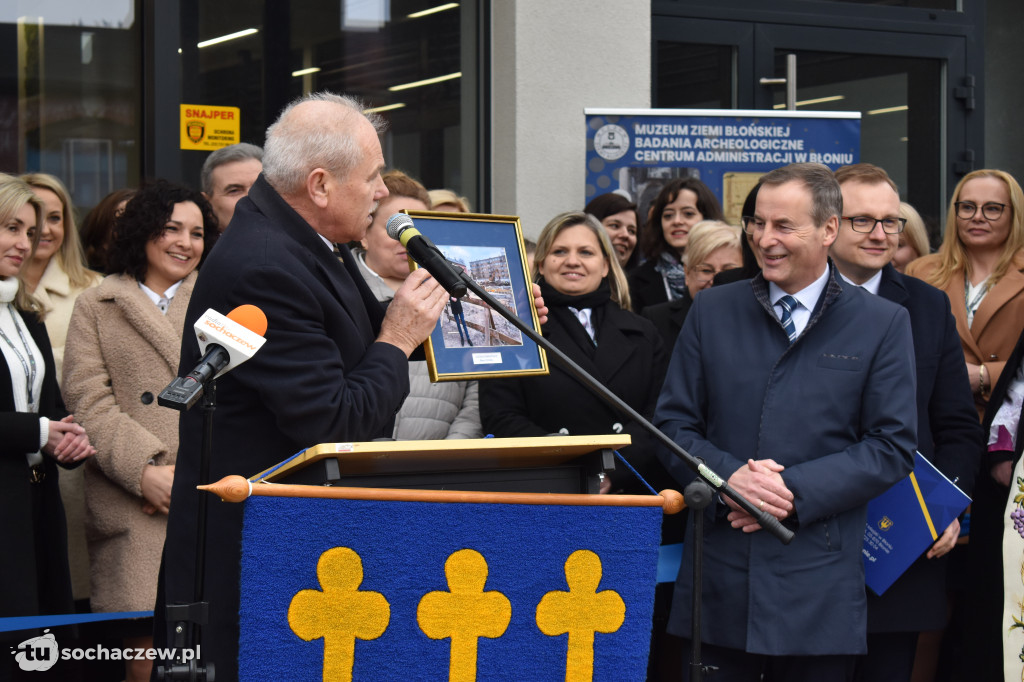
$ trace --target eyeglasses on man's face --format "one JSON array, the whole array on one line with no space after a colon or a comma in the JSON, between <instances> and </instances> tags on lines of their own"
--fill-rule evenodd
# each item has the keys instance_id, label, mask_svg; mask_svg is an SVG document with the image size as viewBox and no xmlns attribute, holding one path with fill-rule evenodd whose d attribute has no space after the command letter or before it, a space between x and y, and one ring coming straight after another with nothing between
<instances>
[{"instance_id":1,"label":"eyeglasses on man's face","mask_svg":"<svg viewBox=\"0 0 1024 682\"><path fill-rule=\"evenodd\" d=\"M1004 203L988 202L981 206L982 215L986 220L993 221L998 220L1002 215L1006 206ZM954 203L957 217L963 220L970 220L977 214L978 207L975 203L966 201L960 201Z\"/></svg>"},{"instance_id":2,"label":"eyeglasses on man's face","mask_svg":"<svg viewBox=\"0 0 1024 682\"><path fill-rule=\"evenodd\" d=\"M906 219L893 217L880 219L876 219L868 216L843 216L842 220L849 221L853 230L862 233L869 233L873 231L876 225L881 224L883 231L887 234L898 234L902 232L907 221Z\"/></svg>"}]
</instances>

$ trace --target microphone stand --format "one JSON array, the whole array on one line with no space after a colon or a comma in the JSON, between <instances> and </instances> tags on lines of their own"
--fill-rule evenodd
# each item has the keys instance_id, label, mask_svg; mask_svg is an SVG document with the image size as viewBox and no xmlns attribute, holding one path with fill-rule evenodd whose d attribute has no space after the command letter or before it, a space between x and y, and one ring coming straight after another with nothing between
<instances>
[{"instance_id":1,"label":"microphone stand","mask_svg":"<svg viewBox=\"0 0 1024 682\"><path fill-rule=\"evenodd\" d=\"M702 651L701 629L702 625L702 587L703 565L704 510L712 501L712 492L710 487L702 478L695 478L684 490L684 500L687 506L692 512L691 517L694 530L693 573L692 616L691 659L690 668L691 682L703 682L706 673L718 670L713 666L705 666L701 663Z\"/></svg>"},{"instance_id":2,"label":"microphone stand","mask_svg":"<svg viewBox=\"0 0 1024 682\"><path fill-rule=\"evenodd\" d=\"M578 365L564 353L536 332L500 303L462 270L458 268L460 276L470 290L552 356L574 377L613 408L636 422L646 431L678 457L717 492L730 498L747 513L756 519L761 526L785 544L789 544L794 536L793 532L781 524L777 518L759 509L728 485L727 481L719 476L702 461L691 455Z\"/></svg>"},{"instance_id":3,"label":"microphone stand","mask_svg":"<svg viewBox=\"0 0 1024 682\"><path fill-rule=\"evenodd\" d=\"M203 665L200 648L202 627L208 623L208 602L204 601L205 579L205 555L207 528L207 504L210 496L201 493L198 498L193 602L188 604L166 604L166 621L174 624L173 646L177 657L170 666L158 665L155 671L157 680L186 680L192 682L215 682L215 667L213 662ZM202 400L203 422L203 434L200 457L200 481L208 481L213 439L213 419L216 408L216 379L211 377L203 385ZM188 410L190 406L179 402L160 400L161 405L182 411ZM190 643L195 658L185 661L184 655L186 643Z\"/></svg>"},{"instance_id":4,"label":"microphone stand","mask_svg":"<svg viewBox=\"0 0 1024 682\"><path fill-rule=\"evenodd\" d=\"M702 682L705 673L714 669L701 664L701 611L704 508L712 501L711 489L730 498L784 544L789 544L795 535L776 518L759 509L728 485L727 481L719 476L702 461L691 455L578 365L558 348L542 337L496 300L460 268L455 268L469 289L507 320L556 359L572 376L613 408L629 417L678 457L700 477L687 487L684 499L693 510L694 536L693 558L694 566L691 672L693 682Z\"/></svg>"}]
</instances>

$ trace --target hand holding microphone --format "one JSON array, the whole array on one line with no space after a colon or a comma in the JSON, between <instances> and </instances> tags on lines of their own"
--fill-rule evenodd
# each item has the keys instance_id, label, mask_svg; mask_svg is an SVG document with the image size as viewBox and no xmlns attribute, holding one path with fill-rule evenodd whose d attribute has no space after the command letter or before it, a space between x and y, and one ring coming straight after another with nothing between
<instances>
[{"instance_id":1,"label":"hand holding microphone","mask_svg":"<svg viewBox=\"0 0 1024 682\"><path fill-rule=\"evenodd\" d=\"M418 269L409 275L397 291L392 301L388 306L377 340L396 346L408 356L431 334L444 307L449 299L449 293L424 269Z\"/></svg>"}]
</instances>

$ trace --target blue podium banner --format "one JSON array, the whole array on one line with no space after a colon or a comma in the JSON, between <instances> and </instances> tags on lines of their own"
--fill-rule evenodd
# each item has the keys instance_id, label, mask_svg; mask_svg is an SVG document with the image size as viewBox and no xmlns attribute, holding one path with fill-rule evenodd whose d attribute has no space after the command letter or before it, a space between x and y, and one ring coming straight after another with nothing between
<instances>
[{"instance_id":1,"label":"blue podium banner","mask_svg":"<svg viewBox=\"0 0 1024 682\"><path fill-rule=\"evenodd\" d=\"M841 166L860 162L860 112L817 112L738 110L674 110L586 109L587 148L586 202L598 195L614 191L624 194L638 205L641 217L665 183L680 177L695 177L705 183L719 199L729 220L738 222L743 201L760 176L775 168L797 162L814 162L823 164L834 170Z\"/></svg>"},{"instance_id":2,"label":"blue podium banner","mask_svg":"<svg viewBox=\"0 0 1024 682\"><path fill-rule=\"evenodd\" d=\"M581 507L252 497L245 502L241 578L239 676L247 680L447 680L638 680L646 674L662 515L661 507Z\"/></svg>"}]
</instances>

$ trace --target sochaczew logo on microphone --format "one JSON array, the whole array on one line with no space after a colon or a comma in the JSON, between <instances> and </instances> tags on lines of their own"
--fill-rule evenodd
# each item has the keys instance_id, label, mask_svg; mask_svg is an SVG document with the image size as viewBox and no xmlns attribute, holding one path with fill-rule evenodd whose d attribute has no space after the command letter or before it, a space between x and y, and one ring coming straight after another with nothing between
<instances>
[{"instance_id":1,"label":"sochaczew logo on microphone","mask_svg":"<svg viewBox=\"0 0 1024 682\"><path fill-rule=\"evenodd\" d=\"M242 336L234 333L224 324L217 325L212 319L204 318L203 323L217 334L211 341L224 338L228 338L235 341L241 345L254 351L259 348L259 344L252 343ZM208 339L204 338L200 338L200 341L207 341Z\"/></svg>"},{"instance_id":2,"label":"sochaczew logo on microphone","mask_svg":"<svg viewBox=\"0 0 1024 682\"><path fill-rule=\"evenodd\" d=\"M229 363L219 372L217 376L244 362L263 346L266 341L265 337L249 327L262 326L261 332L266 330L266 323L262 312L252 306L248 306L257 312L261 320L254 319L253 315L235 315L236 311L242 310L245 306L241 306L225 316L212 309L208 309L193 325L200 348L200 352L205 353L210 345L217 345L226 350L230 358ZM248 322L248 326L239 322ZM232 318L237 316L240 321Z\"/></svg>"}]
</instances>

